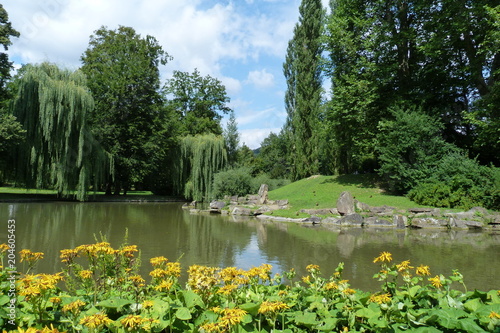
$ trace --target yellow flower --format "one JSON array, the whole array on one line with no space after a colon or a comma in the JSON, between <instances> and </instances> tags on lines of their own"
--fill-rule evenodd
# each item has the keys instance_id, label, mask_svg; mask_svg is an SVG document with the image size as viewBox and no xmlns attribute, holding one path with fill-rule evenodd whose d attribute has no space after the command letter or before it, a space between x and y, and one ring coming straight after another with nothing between
<instances>
[{"instance_id":1,"label":"yellow flower","mask_svg":"<svg viewBox=\"0 0 500 333\"><path fill-rule=\"evenodd\" d=\"M493 311L491 311L490 315L489 313L489 318L492 319L500 319L500 314L497 313Z\"/></svg>"},{"instance_id":2,"label":"yellow flower","mask_svg":"<svg viewBox=\"0 0 500 333\"><path fill-rule=\"evenodd\" d=\"M147 300L143 302L142 305L143 308L146 309L153 307L154 304L153 301Z\"/></svg>"},{"instance_id":3,"label":"yellow flower","mask_svg":"<svg viewBox=\"0 0 500 333\"><path fill-rule=\"evenodd\" d=\"M413 266L410 266L410 261L408 260L404 260L406 261L403 261L399 264L396 265L396 267L399 272L407 270L414 268Z\"/></svg>"},{"instance_id":4,"label":"yellow flower","mask_svg":"<svg viewBox=\"0 0 500 333\"><path fill-rule=\"evenodd\" d=\"M168 276L168 272L166 270L158 268L157 268L150 272L150 276L154 277L155 278L162 278Z\"/></svg>"},{"instance_id":5,"label":"yellow flower","mask_svg":"<svg viewBox=\"0 0 500 333\"><path fill-rule=\"evenodd\" d=\"M169 262L171 263L167 263L166 275L174 277L179 277L181 274L181 266L179 262Z\"/></svg>"},{"instance_id":6,"label":"yellow flower","mask_svg":"<svg viewBox=\"0 0 500 333\"><path fill-rule=\"evenodd\" d=\"M208 323L203 325L199 328L203 331L201 332L210 332L208 333L215 332L221 332L225 331L221 324L219 323Z\"/></svg>"},{"instance_id":7,"label":"yellow flower","mask_svg":"<svg viewBox=\"0 0 500 333\"><path fill-rule=\"evenodd\" d=\"M130 328L132 329L137 328L141 326L143 322L143 318L137 315L129 315L121 320L120 321L121 325L125 328Z\"/></svg>"},{"instance_id":8,"label":"yellow flower","mask_svg":"<svg viewBox=\"0 0 500 333\"><path fill-rule=\"evenodd\" d=\"M440 277L437 274L434 278L430 278L428 279L434 287L439 288L440 288L444 285L442 285Z\"/></svg>"},{"instance_id":9,"label":"yellow flower","mask_svg":"<svg viewBox=\"0 0 500 333\"><path fill-rule=\"evenodd\" d=\"M307 284L311 284L310 278L309 274L308 276L302 277L302 281Z\"/></svg>"},{"instance_id":10,"label":"yellow flower","mask_svg":"<svg viewBox=\"0 0 500 333\"><path fill-rule=\"evenodd\" d=\"M156 268L156 267L161 266L165 263L168 262L168 259L163 256L158 256L160 257L155 257L150 259L150 264L151 262L152 266Z\"/></svg>"},{"instance_id":11,"label":"yellow flower","mask_svg":"<svg viewBox=\"0 0 500 333\"><path fill-rule=\"evenodd\" d=\"M226 296L231 294L234 290L238 288L238 286L233 284L229 284L222 287L216 292L220 294L226 295Z\"/></svg>"},{"instance_id":12,"label":"yellow flower","mask_svg":"<svg viewBox=\"0 0 500 333\"><path fill-rule=\"evenodd\" d=\"M83 270L78 273L79 275L82 279L90 279L92 277L93 273L92 271L88 270Z\"/></svg>"},{"instance_id":13,"label":"yellow flower","mask_svg":"<svg viewBox=\"0 0 500 333\"><path fill-rule=\"evenodd\" d=\"M125 247L121 249L120 253L124 255L125 257L129 258L133 258L134 256L133 252L138 252L137 247L137 245L128 245L130 246L125 246Z\"/></svg>"},{"instance_id":14,"label":"yellow flower","mask_svg":"<svg viewBox=\"0 0 500 333\"><path fill-rule=\"evenodd\" d=\"M338 284L334 282L329 282L325 284L324 287L325 290L334 290L338 289Z\"/></svg>"},{"instance_id":15,"label":"yellow flower","mask_svg":"<svg viewBox=\"0 0 500 333\"><path fill-rule=\"evenodd\" d=\"M61 253L60 257L64 263L70 263L72 262L74 258L78 256L78 250L74 249L64 249L60 251Z\"/></svg>"},{"instance_id":16,"label":"yellow flower","mask_svg":"<svg viewBox=\"0 0 500 333\"><path fill-rule=\"evenodd\" d=\"M173 283L174 282L163 280L159 285L154 287L155 290L160 291L168 291L172 287Z\"/></svg>"},{"instance_id":17,"label":"yellow flower","mask_svg":"<svg viewBox=\"0 0 500 333\"><path fill-rule=\"evenodd\" d=\"M386 251L380 253L379 257L375 258L373 262L375 263L380 262L386 262L388 263L392 261L392 254Z\"/></svg>"},{"instance_id":18,"label":"yellow flower","mask_svg":"<svg viewBox=\"0 0 500 333\"><path fill-rule=\"evenodd\" d=\"M343 293L347 295L351 295L356 293L357 292L353 289L351 288L347 288L341 291L343 292Z\"/></svg>"},{"instance_id":19,"label":"yellow flower","mask_svg":"<svg viewBox=\"0 0 500 333\"><path fill-rule=\"evenodd\" d=\"M32 251L28 249L24 249L19 252L21 258L20 262L26 261L30 263L34 262L38 260L43 259L44 253L42 252L32 252Z\"/></svg>"},{"instance_id":20,"label":"yellow flower","mask_svg":"<svg viewBox=\"0 0 500 333\"><path fill-rule=\"evenodd\" d=\"M247 312L241 309L235 308L229 309L231 308L227 308L223 310L222 309L223 318L222 316L219 320L221 324L227 327L234 326L240 323L243 318L247 313Z\"/></svg>"},{"instance_id":21,"label":"yellow flower","mask_svg":"<svg viewBox=\"0 0 500 333\"><path fill-rule=\"evenodd\" d=\"M388 293L384 294L376 295L371 295L370 299L369 300L370 302L379 303L377 304L387 303L391 302L391 295Z\"/></svg>"},{"instance_id":22,"label":"yellow flower","mask_svg":"<svg viewBox=\"0 0 500 333\"><path fill-rule=\"evenodd\" d=\"M112 322L112 320L108 318L106 314L105 314L98 313L93 315L85 317L80 320L80 324L81 324L89 328L99 328Z\"/></svg>"},{"instance_id":23,"label":"yellow flower","mask_svg":"<svg viewBox=\"0 0 500 333\"><path fill-rule=\"evenodd\" d=\"M2 253L6 252L9 248L9 246L7 244L3 243L1 244L0 245L0 252Z\"/></svg>"},{"instance_id":24,"label":"yellow flower","mask_svg":"<svg viewBox=\"0 0 500 333\"><path fill-rule=\"evenodd\" d=\"M130 276L128 279L132 281L137 287L144 287L145 285L145 280L139 275L133 275L135 276Z\"/></svg>"},{"instance_id":25,"label":"yellow flower","mask_svg":"<svg viewBox=\"0 0 500 333\"><path fill-rule=\"evenodd\" d=\"M244 272L244 271L235 267L226 267L219 272L220 279L226 283L230 283L238 281L241 281L241 276Z\"/></svg>"},{"instance_id":26,"label":"yellow flower","mask_svg":"<svg viewBox=\"0 0 500 333\"><path fill-rule=\"evenodd\" d=\"M142 329L146 330L147 331L151 331L153 325L155 324L159 324L160 322L161 321L151 318L144 318L142 321Z\"/></svg>"},{"instance_id":27,"label":"yellow flower","mask_svg":"<svg viewBox=\"0 0 500 333\"><path fill-rule=\"evenodd\" d=\"M62 299L59 297L52 297L48 300L51 300L49 301L55 304L57 304L61 303Z\"/></svg>"},{"instance_id":28,"label":"yellow flower","mask_svg":"<svg viewBox=\"0 0 500 333\"><path fill-rule=\"evenodd\" d=\"M431 274L429 268L429 266L420 265L420 266L416 268L416 274L422 276L430 276Z\"/></svg>"},{"instance_id":29,"label":"yellow flower","mask_svg":"<svg viewBox=\"0 0 500 333\"><path fill-rule=\"evenodd\" d=\"M77 300L63 306L62 311L65 312L79 312L80 308L84 306L85 306L86 303L80 300Z\"/></svg>"},{"instance_id":30,"label":"yellow flower","mask_svg":"<svg viewBox=\"0 0 500 333\"><path fill-rule=\"evenodd\" d=\"M319 272L320 270L320 269L319 265L318 265L311 264L307 266L306 269L309 273L315 272Z\"/></svg>"},{"instance_id":31,"label":"yellow flower","mask_svg":"<svg viewBox=\"0 0 500 333\"><path fill-rule=\"evenodd\" d=\"M260 306L258 312L258 313L265 314L270 312L272 313L287 309L290 307L285 303L279 301L275 302L264 301Z\"/></svg>"}]
</instances>

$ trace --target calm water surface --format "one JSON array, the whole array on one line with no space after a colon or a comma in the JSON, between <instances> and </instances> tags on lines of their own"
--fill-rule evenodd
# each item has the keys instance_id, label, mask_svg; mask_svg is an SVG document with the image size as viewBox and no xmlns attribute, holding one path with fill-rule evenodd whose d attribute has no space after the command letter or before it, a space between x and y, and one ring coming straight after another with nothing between
<instances>
[{"instance_id":1,"label":"calm water surface","mask_svg":"<svg viewBox=\"0 0 500 333\"><path fill-rule=\"evenodd\" d=\"M102 234L116 249L121 245L128 229L128 243L138 245L143 259L142 269L145 276L151 268L149 258L162 255L174 261L179 259L184 269L193 264L224 267L235 266L246 269L265 263L272 264L275 273L295 268L299 277L306 274L305 267L310 263L319 264L323 273L326 277L332 273L339 262L345 262L344 277L350 280L353 287L368 290L377 290L380 283L372 279L378 268L372 261L382 251L390 251L397 262L410 259L413 266L424 264L430 266L432 274L452 275L452 269L458 269L464 276L469 289L475 288L483 290L500 289L500 234L459 231L428 231L350 228L346 229L329 229L323 226L314 226L291 223L265 222L255 219L235 219L231 217L204 215L192 215L181 209L180 203L0 203L0 243L6 242L9 213L15 216L16 224L17 248L45 252L45 257L38 267L39 272L53 273L61 270L59 250L100 241Z\"/></svg>"}]
</instances>

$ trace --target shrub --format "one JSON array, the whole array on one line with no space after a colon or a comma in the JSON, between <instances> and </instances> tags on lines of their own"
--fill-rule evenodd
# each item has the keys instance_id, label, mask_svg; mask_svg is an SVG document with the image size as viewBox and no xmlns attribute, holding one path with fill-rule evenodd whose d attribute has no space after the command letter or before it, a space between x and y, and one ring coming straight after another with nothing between
<instances>
[{"instance_id":1,"label":"shrub","mask_svg":"<svg viewBox=\"0 0 500 333\"><path fill-rule=\"evenodd\" d=\"M217 198L221 198L227 195L232 196L236 195L241 196L245 195L251 192L252 188L252 183L251 170L245 166L240 168L232 169L225 171L220 172L214 175L213 190L212 197Z\"/></svg>"},{"instance_id":2,"label":"shrub","mask_svg":"<svg viewBox=\"0 0 500 333\"><path fill-rule=\"evenodd\" d=\"M471 159L460 153L451 153L441 159L432 175L428 180L422 181L408 193L408 197L412 200L420 204L441 207L470 209L475 206L480 206L492 209L499 209L499 199L500 197L498 176L499 172L498 169L481 165L475 160Z\"/></svg>"}]
</instances>

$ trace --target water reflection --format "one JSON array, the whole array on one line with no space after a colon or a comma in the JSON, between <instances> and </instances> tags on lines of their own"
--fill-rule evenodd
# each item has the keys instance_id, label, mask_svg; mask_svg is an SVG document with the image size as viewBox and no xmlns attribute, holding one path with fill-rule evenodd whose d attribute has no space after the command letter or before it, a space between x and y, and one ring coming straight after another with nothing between
<instances>
[{"instance_id":1,"label":"water reflection","mask_svg":"<svg viewBox=\"0 0 500 333\"><path fill-rule=\"evenodd\" d=\"M275 272L296 268L298 276L306 275L305 267L310 263L319 264L325 276L331 274L339 262L345 262L344 276L351 281L354 287L370 290L378 288L379 283L371 278L378 268L371 260L382 251L390 251L396 261L410 259L414 267L423 264L431 266L431 273L449 275L455 268L464 274L469 288L488 289L499 289L500 285L496 278L500 273L500 236L496 234L461 231L423 231L355 228L339 229L289 223L265 222L255 219L226 217L206 215L191 215L181 209L178 203L30 203L8 204L0 203L0 243L7 240L7 221L11 216L16 218L17 249L28 248L34 251L43 251L46 255L39 270L46 272L60 271L59 250L97 241L104 237L116 248L123 242L127 229L129 243L138 245L142 252L144 276L148 273L150 266L147 260L152 257L162 255L172 260L180 259L184 269L193 264L225 267L234 265L245 269L265 263L273 264Z\"/></svg>"}]
</instances>

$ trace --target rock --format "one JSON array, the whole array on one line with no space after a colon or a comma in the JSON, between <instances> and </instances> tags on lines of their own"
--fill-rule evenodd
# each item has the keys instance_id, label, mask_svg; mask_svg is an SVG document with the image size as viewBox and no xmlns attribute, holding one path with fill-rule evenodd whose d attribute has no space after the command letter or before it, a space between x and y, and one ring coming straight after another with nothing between
<instances>
[{"instance_id":1,"label":"rock","mask_svg":"<svg viewBox=\"0 0 500 333\"><path fill-rule=\"evenodd\" d=\"M254 215L261 215L261 214L275 210L269 206L265 205L258 208L258 209L254 211Z\"/></svg>"},{"instance_id":2,"label":"rock","mask_svg":"<svg viewBox=\"0 0 500 333\"><path fill-rule=\"evenodd\" d=\"M190 202L192 203L187 203L183 204L182 208L185 209L189 209L196 208L196 206L197 202L195 201Z\"/></svg>"},{"instance_id":3,"label":"rock","mask_svg":"<svg viewBox=\"0 0 500 333\"><path fill-rule=\"evenodd\" d=\"M476 221L464 221L465 225L470 229L482 229L483 227L483 223Z\"/></svg>"},{"instance_id":4,"label":"rock","mask_svg":"<svg viewBox=\"0 0 500 333\"><path fill-rule=\"evenodd\" d=\"M340 215L345 216L345 215L354 214L355 212L354 204L354 200L350 192L346 191L345 191L340 194L339 200L338 198L337 203L337 209Z\"/></svg>"},{"instance_id":5,"label":"rock","mask_svg":"<svg viewBox=\"0 0 500 333\"><path fill-rule=\"evenodd\" d=\"M379 226L386 227L390 227L394 226L394 222L384 219L380 219L376 217L367 217L369 218L365 218L363 222L363 225L376 227Z\"/></svg>"},{"instance_id":6,"label":"rock","mask_svg":"<svg viewBox=\"0 0 500 333\"><path fill-rule=\"evenodd\" d=\"M370 211L371 206L368 205L368 204L355 200L355 204L357 209L360 211Z\"/></svg>"},{"instance_id":7,"label":"rock","mask_svg":"<svg viewBox=\"0 0 500 333\"><path fill-rule=\"evenodd\" d=\"M313 224L317 224L321 223L321 218L313 216L314 217L310 217L303 220L305 222L309 222Z\"/></svg>"},{"instance_id":8,"label":"rock","mask_svg":"<svg viewBox=\"0 0 500 333\"><path fill-rule=\"evenodd\" d=\"M233 215L246 216L250 216L254 215L251 209L243 207L237 206L236 206L232 209L231 214Z\"/></svg>"},{"instance_id":9,"label":"rock","mask_svg":"<svg viewBox=\"0 0 500 333\"><path fill-rule=\"evenodd\" d=\"M383 215L390 215L394 213L395 208L384 205L385 206L375 207L370 207L369 211L374 214Z\"/></svg>"},{"instance_id":10,"label":"rock","mask_svg":"<svg viewBox=\"0 0 500 333\"><path fill-rule=\"evenodd\" d=\"M407 227L408 223L408 219L406 216L402 215L394 215L393 218L393 222L396 226L396 228L401 229L403 229Z\"/></svg>"},{"instance_id":11,"label":"rock","mask_svg":"<svg viewBox=\"0 0 500 333\"><path fill-rule=\"evenodd\" d=\"M289 203L290 202L286 199L284 200L277 200L276 199L275 204L281 207L284 207L288 205Z\"/></svg>"},{"instance_id":12,"label":"rock","mask_svg":"<svg viewBox=\"0 0 500 333\"><path fill-rule=\"evenodd\" d=\"M468 229L468 228L465 222L467 222L466 221L455 218L451 217L453 218L450 218L449 223L450 228L457 229Z\"/></svg>"},{"instance_id":13,"label":"rock","mask_svg":"<svg viewBox=\"0 0 500 333\"><path fill-rule=\"evenodd\" d=\"M428 213L432 212L433 208L411 208L407 210L411 213L416 213L414 214L421 213Z\"/></svg>"},{"instance_id":14,"label":"rock","mask_svg":"<svg viewBox=\"0 0 500 333\"><path fill-rule=\"evenodd\" d=\"M444 229L448 228L448 222L449 221L432 218L413 218L411 222L411 227L414 228L431 228Z\"/></svg>"},{"instance_id":15,"label":"rock","mask_svg":"<svg viewBox=\"0 0 500 333\"><path fill-rule=\"evenodd\" d=\"M220 210L225 207L226 203L222 201L212 201L209 206L211 210Z\"/></svg>"},{"instance_id":16,"label":"rock","mask_svg":"<svg viewBox=\"0 0 500 333\"><path fill-rule=\"evenodd\" d=\"M312 215L329 215L338 213L336 208L327 208L325 209L303 209L299 211L301 212ZM333 213L334 212L336 213Z\"/></svg>"},{"instance_id":17,"label":"rock","mask_svg":"<svg viewBox=\"0 0 500 333\"><path fill-rule=\"evenodd\" d=\"M258 204L264 204L267 202L268 198L268 185L266 184L261 184L260 189L259 187L258 195L259 199L258 200Z\"/></svg>"},{"instance_id":18,"label":"rock","mask_svg":"<svg viewBox=\"0 0 500 333\"><path fill-rule=\"evenodd\" d=\"M351 215L347 215L341 218L338 222L340 225L361 226L363 223L363 218L361 215L357 214L349 214Z\"/></svg>"},{"instance_id":19,"label":"rock","mask_svg":"<svg viewBox=\"0 0 500 333\"><path fill-rule=\"evenodd\" d=\"M338 222L340 219L332 217L329 217L324 219L320 222L323 224L338 224Z\"/></svg>"}]
</instances>

